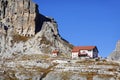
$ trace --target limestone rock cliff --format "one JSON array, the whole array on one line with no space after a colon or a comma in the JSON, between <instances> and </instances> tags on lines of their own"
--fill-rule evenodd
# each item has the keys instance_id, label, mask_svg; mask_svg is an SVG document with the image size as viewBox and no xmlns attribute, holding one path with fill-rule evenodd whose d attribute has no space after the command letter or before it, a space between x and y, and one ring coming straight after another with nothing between
<instances>
[{"instance_id":1,"label":"limestone rock cliff","mask_svg":"<svg viewBox=\"0 0 120 80\"><path fill-rule=\"evenodd\" d=\"M39 13L38 9L38 5L37 5L31 0L0 0L0 56L3 57L9 57L15 54L37 54L50 53L54 50L58 49L60 53L64 53L69 54L70 50L71 52L72 45L70 44L59 35L57 23L53 18L46 17L43 15Z\"/></svg>"},{"instance_id":2,"label":"limestone rock cliff","mask_svg":"<svg viewBox=\"0 0 120 80\"><path fill-rule=\"evenodd\" d=\"M120 60L120 40L119 40L116 45L116 47L114 51L112 52L108 58L114 60Z\"/></svg>"},{"instance_id":3,"label":"limestone rock cliff","mask_svg":"<svg viewBox=\"0 0 120 80\"><path fill-rule=\"evenodd\" d=\"M37 15L36 11L37 9L37 5L30 0L1 0L0 3L0 19L2 23L1 24L2 26L6 26L6 28L11 27L13 26L15 31L21 35L25 35L23 36L27 35L25 36L29 35L31 36L35 34L35 19Z\"/></svg>"}]
</instances>

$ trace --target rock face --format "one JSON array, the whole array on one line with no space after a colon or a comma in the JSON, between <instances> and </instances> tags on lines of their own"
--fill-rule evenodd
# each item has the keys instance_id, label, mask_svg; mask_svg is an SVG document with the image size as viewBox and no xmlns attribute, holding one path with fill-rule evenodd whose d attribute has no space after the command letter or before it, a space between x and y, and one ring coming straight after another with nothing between
<instances>
[{"instance_id":1,"label":"rock face","mask_svg":"<svg viewBox=\"0 0 120 80\"><path fill-rule=\"evenodd\" d=\"M29 35L31 36L35 34L35 20L36 16L37 12L36 14L36 9L37 7L35 3L34 3L30 0L1 0L0 3L0 18L2 23L1 24L2 26L6 26L6 28L14 26L14 30L21 35L27 36Z\"/></svg>"},{"instance_id":2,"label":"rock face","mask_svg":"<svg viewBox=\"0 0 120 80\"><path fill-rule=\"evenodd\" d=\"M0 0L0 56L3 57L10 57L11 55L18 54L24 54L45 53L51 53L52 51L57 49L61 53L68 53L68 55L71 50L72 46L71 44L70 44L60 36L58 30L56 21L52 18L46 17L39 13L38 8L38 6L30 0Z\"/></svg>"},{"instance_id":3,"label":"rock face","mask_svg":"<svg viewBox=\"0 0 120 80\"><path fill-rule=\"evenodd\" d=\"M114 51L112 52L108 58L114 60L120 60L120 40L119 40L116 45L116 47Z\"/></svg>"}]
</instances>

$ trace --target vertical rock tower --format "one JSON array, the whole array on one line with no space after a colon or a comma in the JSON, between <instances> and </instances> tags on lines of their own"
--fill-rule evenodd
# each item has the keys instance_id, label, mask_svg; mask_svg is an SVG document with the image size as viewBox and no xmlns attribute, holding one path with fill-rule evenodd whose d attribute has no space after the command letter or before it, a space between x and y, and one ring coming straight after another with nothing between
<instances>
[{"instance_id":1,"label":"vertical rock tower","mask_svg":"<svg viewBox=\"0 0 120 80\"><path fill-rule=\"evenodd\" d=\"M36 13L36 9L37 5L30 0L1 0L0 3L0 20L2 27L5 26L6 26L6 28L10 27L14 27L14 31L21 35L26 36L31 36L35 35L35 23Z\"/></svg>"},{"instance_id":2,"label":"vertical rock tower","mask_svg":"<svg viewBox=\"0 0 120 80\"><path fill-rule=\"evenodd\" d=\"M116 47L114 51L112 52L108 58L114 60L120 60L120 40L119 40L116 45Z\"/></svg>"},{"instance_id":3,"label":"vertical rock tower","mask_svg":"<svg viewBox=\"0 0 120 80\"><path fill-rule=\"evenodd\" d=\"M120 53L120 40L119 40L116 45L116 50L114 51L119 51Z\"/></svg>"},{"instance_id":4,"label":"vertical rock tower","mask_svg":"<svg viewBox=\"0 0 120 80\"><path fill-rule=\"evenodd\" d=\"M52 51L57 49L60 53L66 53L67 56L70 52L72 47L72 45L70 44L59 35L57 23L54 19L49 17L45 17L45 16L39 13L38 9L38 5L37 5L31 0L0 0L0 56L3 57L8 57L14 54L26 54L45 53L51 53Z\"/></svg>"}]
</instances>

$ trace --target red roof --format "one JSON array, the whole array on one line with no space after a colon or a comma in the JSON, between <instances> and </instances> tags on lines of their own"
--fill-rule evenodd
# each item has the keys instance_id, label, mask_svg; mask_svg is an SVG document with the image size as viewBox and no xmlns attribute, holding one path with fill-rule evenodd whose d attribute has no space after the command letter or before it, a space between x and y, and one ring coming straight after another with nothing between
<instances>
[{"instance_id":1,"label":"red roof","mask_svg":"<svg viewBox=\"0 0 120 80\"><path fill-rule=\"evenodd\" d=\"M51 53L58 53L60 51L55 50Z\"/></svg>"},{"instance_id":2,"label":"red roof","mask_svg":"<svg viewBox=\"0 0 120 80\"><path fill-rule=\"evenodd\" d=\"M81 50L94 50L92 49L96 48L96 46L77 46L73 47L72 53L73 52L79 52Z\"/></svg>"}]
</instances>

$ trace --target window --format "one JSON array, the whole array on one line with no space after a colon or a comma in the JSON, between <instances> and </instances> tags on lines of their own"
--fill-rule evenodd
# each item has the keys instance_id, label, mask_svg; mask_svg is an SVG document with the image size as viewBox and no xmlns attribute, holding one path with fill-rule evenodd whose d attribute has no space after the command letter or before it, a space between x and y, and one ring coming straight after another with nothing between
<instances>
[{"instance_id":1,"label":"window","mask_svg":"<svg viewBox=\"0 0 120 80\"><path fill-rule=\"evenodd\" d=\"M91 52L91 50L88 50L88 52Z\"/></svg>"}]
</instances>

